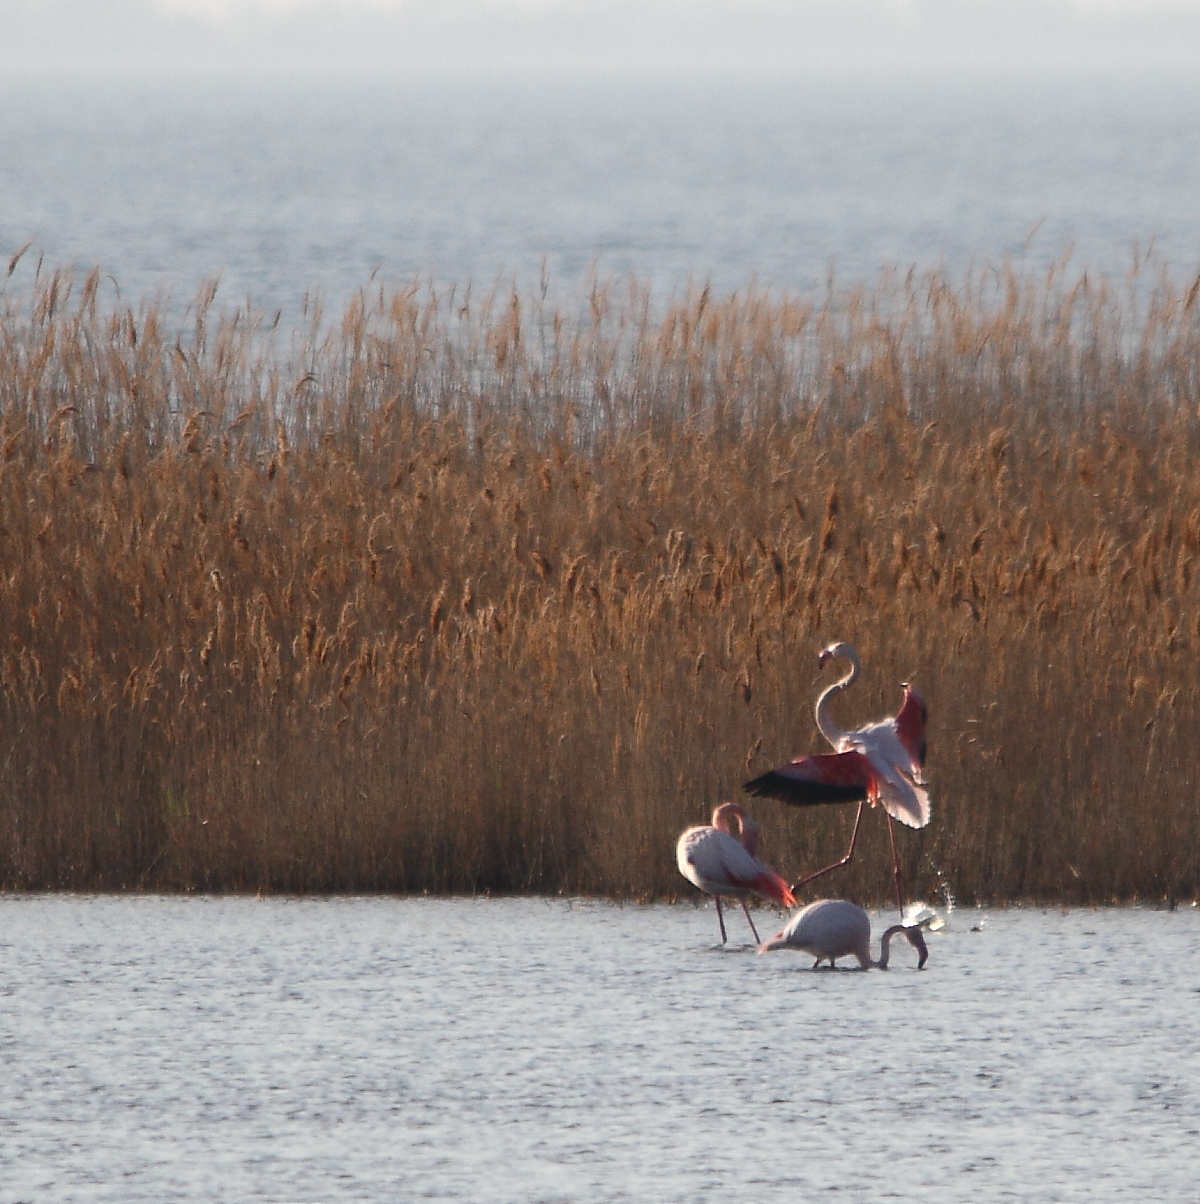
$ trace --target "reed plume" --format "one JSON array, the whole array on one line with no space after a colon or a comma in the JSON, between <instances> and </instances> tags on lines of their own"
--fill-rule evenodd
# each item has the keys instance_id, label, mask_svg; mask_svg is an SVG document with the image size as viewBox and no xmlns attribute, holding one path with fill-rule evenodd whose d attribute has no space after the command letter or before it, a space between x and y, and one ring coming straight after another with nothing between
<instances>
[{"instance_id":1,"label":"reed plume","mask_svg":"<svg viewBox=\"0 0 1200 1204\"><path fill-rule=\"evenodd\" d=\"M751 776L820 742L811 718L818 648L836 637L854 641L865 665L850 722L893 711L900 680L914 680L929 703L933 824L900 837L913 892L948 883L961 900L1175 898L1200 891L1197 653L1200 649L1200 316L1196 283L1127 290L1059 267L1040 280L995 268L955 285L935 272L806 300L750 291L719 300L706 289L659 306L636 282L597 284L571 309L519 292L373 287L330 323L316 313L289 340L250 310L222 311L206 288L179 329L159 303L100 305L100 276L57 272L0 296L0 882L6 889L555 892L662 898L678 891L673 839ZM765 800L756 806L771 863L796 875L840 853L852 812L842 807L797 813ZM866 900L886 887L886 833L873 824L836 890Z\"/></svg>"}]
</instances>

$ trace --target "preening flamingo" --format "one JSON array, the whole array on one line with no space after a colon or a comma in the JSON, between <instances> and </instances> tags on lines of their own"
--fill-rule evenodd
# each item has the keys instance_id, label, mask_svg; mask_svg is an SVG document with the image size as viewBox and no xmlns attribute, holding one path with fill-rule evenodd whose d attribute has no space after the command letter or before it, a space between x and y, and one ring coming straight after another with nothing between
<instances>
[{"instance_id":1,"label":"preening flamingo","mask_svg":"<svg viewBox=\"0 0 1200 1204\"><path fill-rule=\"evenodd\" d=\"M677 842L677 864L682 875L700 889L714 897L723 945L727 939L721 908L721 896L729 896L739 899L757 944L760 939L746 905L746 895L752 894L789 906L794 906L796 901L786 882L756 856L758 826L738 803L727 802L714 809L711 824L689 828L682 833ZM738 830L736 838L732 833L732 825L736 821Z\"/></svg>"},{"instance_id":2,"label":"preening flamingo","mask_svg":"<svg viewBox=\"0 0 1200 1204\"><path fill-rule=\"evenodd\" d=\"M870 955L870 921L866 911L854 904L844 900L825 899L811 903L796 913L782 930L758 946L759 953L788 948L807 952L815 956L814 970L826 959L831 969L836 967L836 958L854 955L861 969L875 968L888 969L891 937L902 932L919 953L918 970L923 968L929 954L920 927L897 924L888 928L882 937L880 958L873 960Z\"/></svg>"},{"instance_id":3,"label":"preening flamingo","mask_svg":"<svg viewBox=\"0 0 1200 1204\"><path fill-rule=\"evenodd\" d=\"M744 784L743 788L753 796L775 798L796 806L855 801L859 804L848 850L840 860L795 882L793 892L810 880L851 861L864 802L881 803L887 817L898 907L903 915L903 896L892 819L918 829L929 823L931 807L923 771L926 752L924 732L927 716L923 701L911 685L903 682L904 698L899 712L893 717L852 730L841 729L827 713L830 700L853 684L860 671L858 656L850 644L839 641L820 652L819 661L822 666L836 657L850 661L850 670L821 693L814 710L817 726L836 751L799 758Z\"/></svg>"}]
</instances>

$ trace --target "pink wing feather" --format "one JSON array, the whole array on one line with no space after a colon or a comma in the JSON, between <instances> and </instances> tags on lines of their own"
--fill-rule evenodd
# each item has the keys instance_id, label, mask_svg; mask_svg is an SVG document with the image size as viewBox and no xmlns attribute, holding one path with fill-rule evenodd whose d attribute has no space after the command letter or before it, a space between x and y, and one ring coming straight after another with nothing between
<instances>
[{"instance_id":1,"label":"pink wing feather","mask_svg":"<svg viewBox=\"0 0 1200 1204\"><path fill-rule=\"evenodd\" d=\"M925 727L927 720L927 712L921 697L909 684L905 682L903 704L895 719L897 733L899 740L911 757L914 776L920 780L926 757L927 746L925 736Z\"/></svg>"},{"instance_id":2,"label":"pink wing feather","mask_svg":"<svg viewBox=\"0 0 1200 1204\"><path fill-rule=\"evenodd\" d=\"M727 880L736 887L789 906L795 906L795 899L786 881L759 859L731 838L717 844L718 855Z\"/></svg>"},{"instance_id":3,"label":"pink wing feather","mask_svg":"<svg viewBox=\"0 0 1200 1204\"><path fill-rule=\"evenodd\" d=\"M756 797L772 797L793 805L812 805L864 800L871 793L875 775L869 759L857 750L815 755L794 760L744 784L743 789Z\"/></svg>"}]
</instances>

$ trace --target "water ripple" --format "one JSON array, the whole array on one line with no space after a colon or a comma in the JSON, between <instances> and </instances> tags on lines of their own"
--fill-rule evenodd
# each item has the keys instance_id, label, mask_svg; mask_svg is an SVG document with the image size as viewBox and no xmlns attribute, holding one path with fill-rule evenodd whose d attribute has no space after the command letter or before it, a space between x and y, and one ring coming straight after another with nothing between
<instances>
[{"instance_id":1,"label":"water ripple","mask_svg":"<svg viewBox=\"0 0 1200 1204\"><path fill-rule=\"evenodd\" d=\"M820 1190L847 1201L930 1198L1064 1202L1187 1198L1200 1122L1195 912L997 910L978 933L961 911L948 931L931 935L929 970L916 974L905 949L890 973L811 972L807 957L755 956L735 933L730 951L714 950L714 915L692 908L526 900L303 900L9 897L0 900L0 1061L0 1201L359 1200L414 1198L473 1201L791 1200Z\"/></svg>"}]
</instances>

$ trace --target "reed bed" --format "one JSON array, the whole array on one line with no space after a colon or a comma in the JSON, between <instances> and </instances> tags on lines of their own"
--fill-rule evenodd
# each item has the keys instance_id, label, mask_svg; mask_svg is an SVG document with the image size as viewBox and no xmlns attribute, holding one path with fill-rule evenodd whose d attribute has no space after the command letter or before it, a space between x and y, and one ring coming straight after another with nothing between
<instances>
[{"instance_id":1,"label":"reed bed","mask_svg":"<svg viewBox=\"0 0 1200 1204\"><path fill-rule=\"evenodd\" d=\"M910 894L950 889L961 901L1191 899L1200 889L1200 604L1200 284L1104 282L1059 266L1036 280L999 267L962 282L909 274L807 300L753 291L716 299L705 288L660 306L635 282L598 283L572 306L509 289L368 288L332 322L308 304L303 327L286 338L253 312L218 307L208 287L178 329L158 302L122 306L99 274L45 273L0 297L0 886L5 889L560 892L652 899L689 891L674 869L674 838L766 767L823 744L812 721L819 647L839 637L857 644L865 673L837 710L847 725L894 711L906 679L928 700L933 823L898 833ZM792 809L756 801L768 859L789 876L841 854L854 808ZM881 816L866 815L857 860L820 887L866 901L888 898L890 858Z\"/></svg>"}]
</instances>

